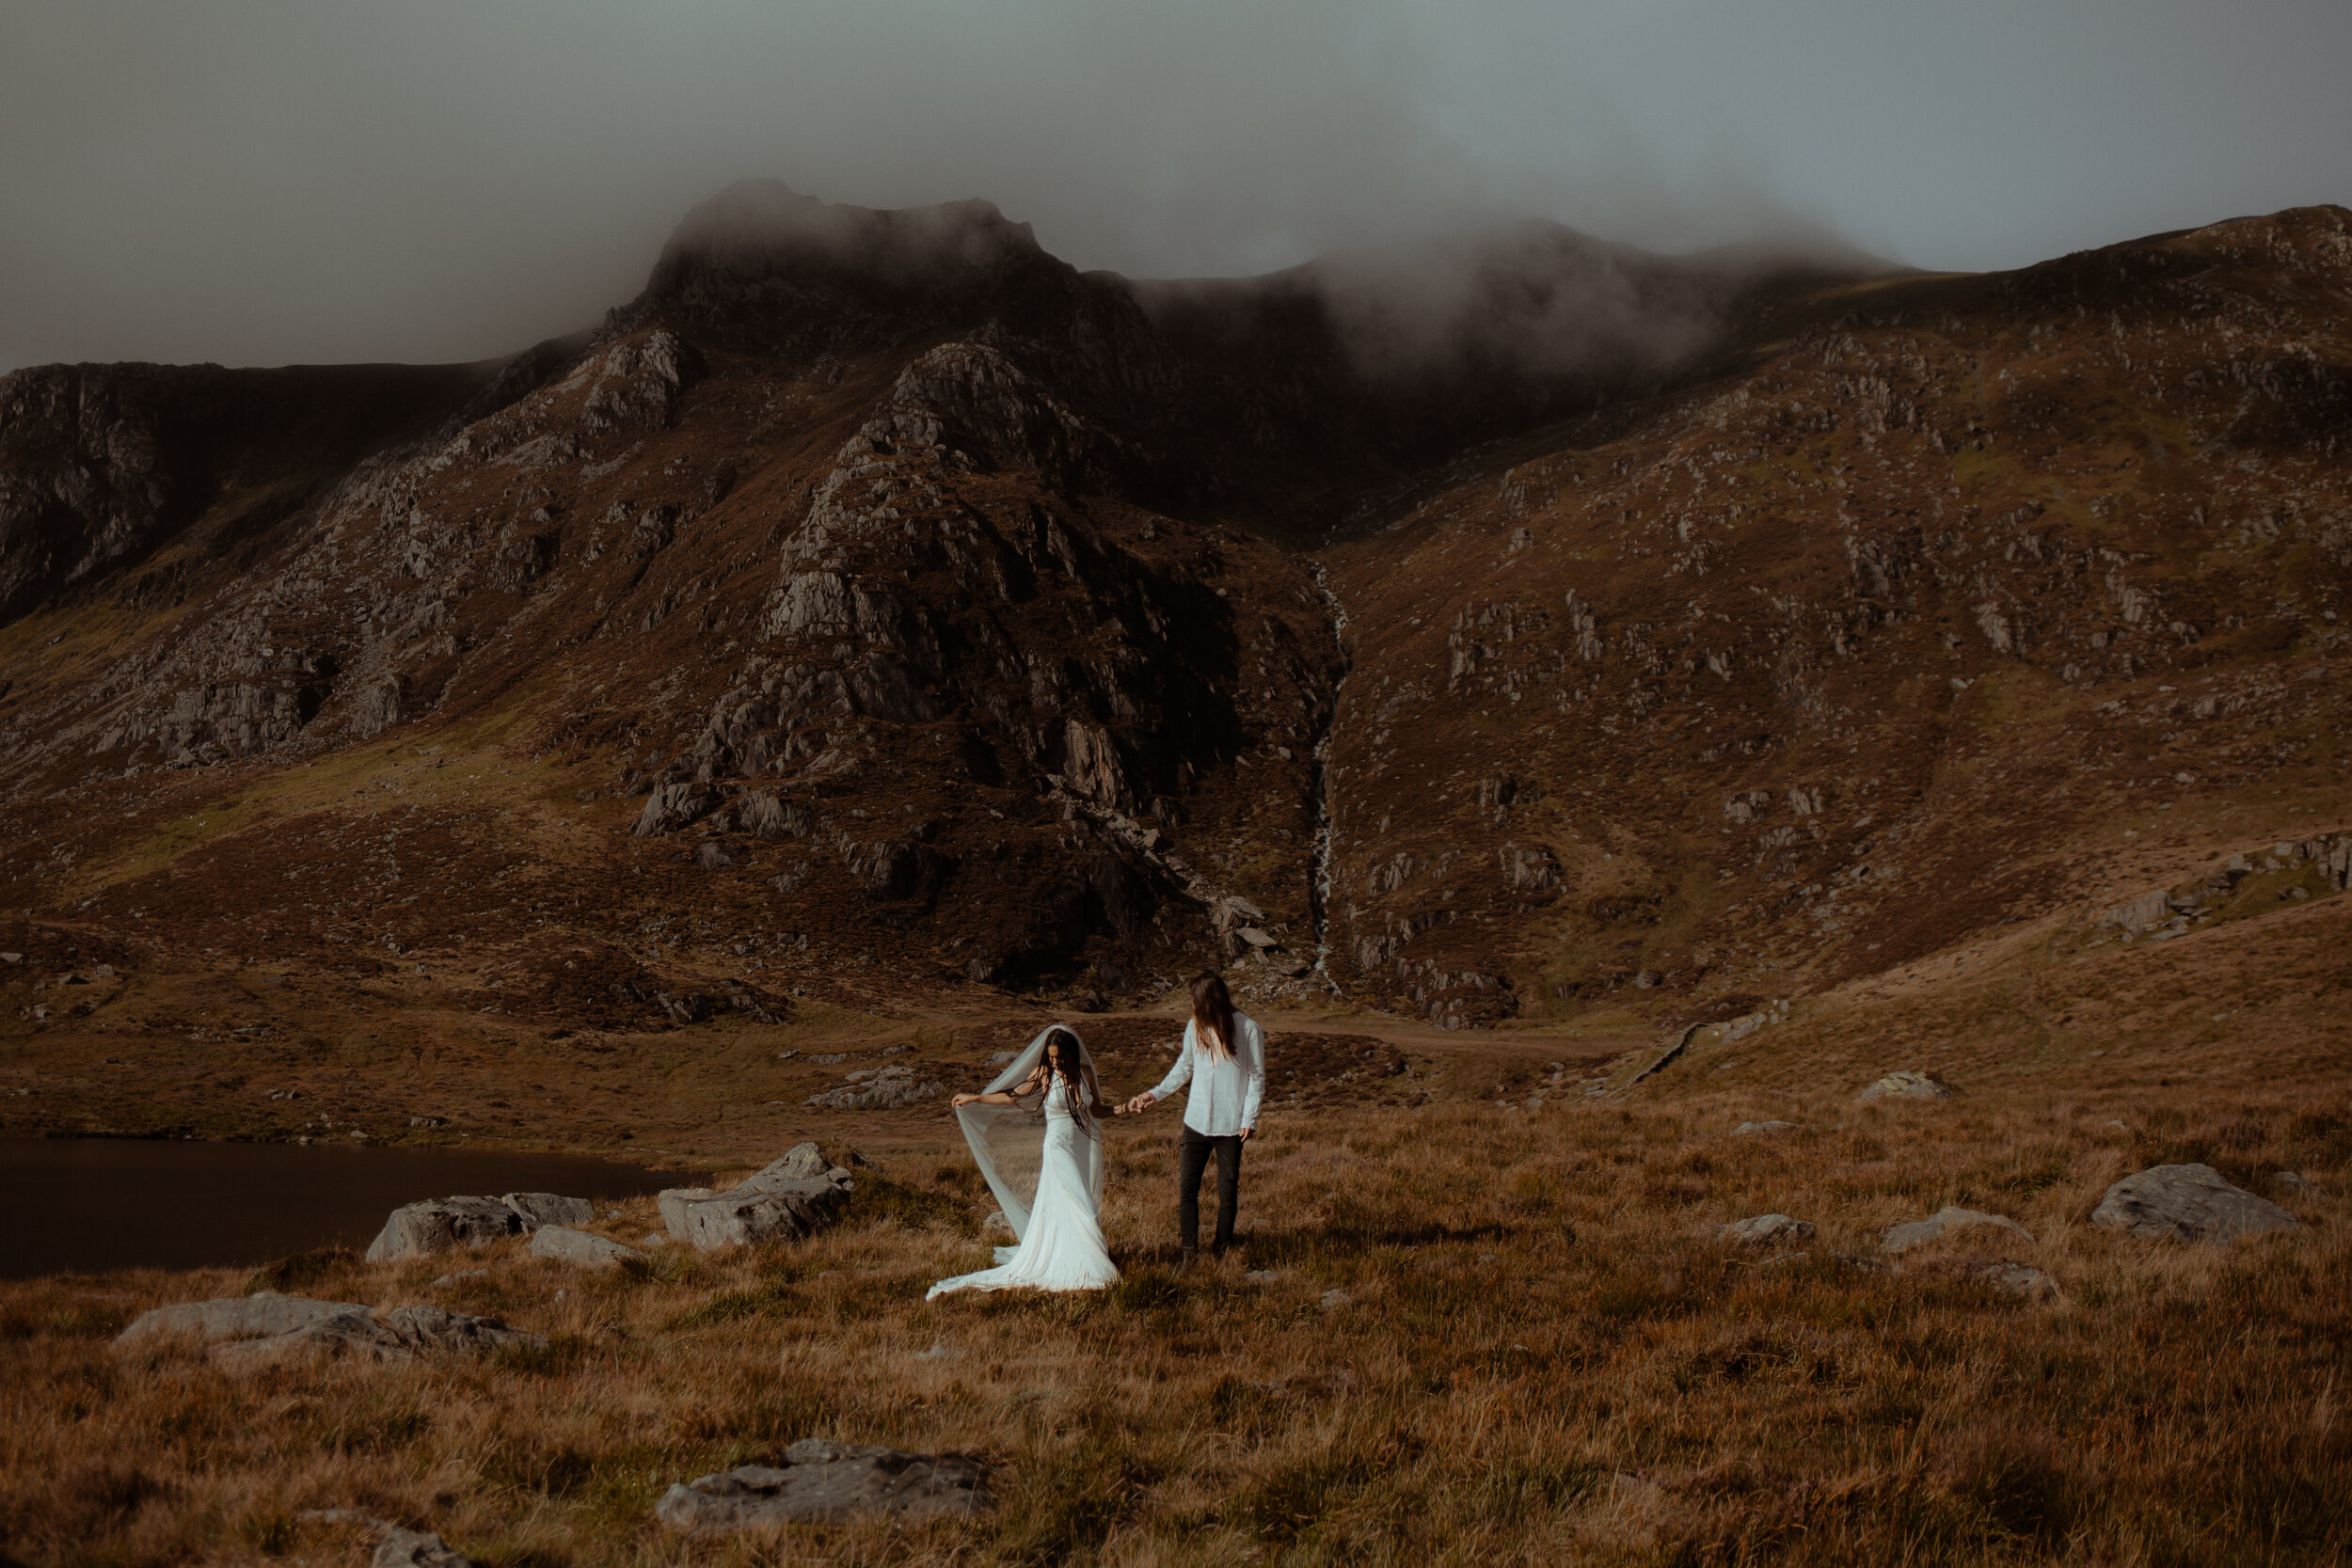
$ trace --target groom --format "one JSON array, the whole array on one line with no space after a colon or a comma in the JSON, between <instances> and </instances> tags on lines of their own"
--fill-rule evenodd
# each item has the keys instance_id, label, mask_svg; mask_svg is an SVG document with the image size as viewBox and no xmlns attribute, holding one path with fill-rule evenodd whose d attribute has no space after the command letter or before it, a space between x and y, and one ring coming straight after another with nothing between
<instances>
[{"instance_id":1,"label":"groom","mask_svg":"<svg viewBox=\"0 0 2352 1568\"><path fill-rule=\"evenodd\" d=\"M1207 1163L1213 1154L1218 1166L1218 1209L1212 1254L1221 1257L1232 1242L1242 1147L1254 1133L1264 1085L1264 1036L1255 1021L1234 1010L1222 978L1205 974L1193 981L1194 1013L1169 1072L1157 1087L1135 1097L1120 1108L1127 1114L1139 1113L1190 1084L1179 1160L1180 1268L1189 1268L1197 1259L1200 1190Z\"/></svg>"}]
</instances>

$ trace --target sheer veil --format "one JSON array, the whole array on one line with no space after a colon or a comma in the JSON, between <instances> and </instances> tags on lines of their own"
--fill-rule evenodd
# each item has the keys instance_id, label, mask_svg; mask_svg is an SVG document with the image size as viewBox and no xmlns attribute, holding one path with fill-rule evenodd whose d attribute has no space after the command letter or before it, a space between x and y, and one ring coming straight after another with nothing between
<instances>
[{"instance_id":1,"label":"sheer veil","mask_svg":"<svg viewBox=\"0 0 2352 1568\"><path fill-rule=\"evenodd\" d=\"M1030 1103L1005 1107L971 1102L956 1109L956 1116L979 1169L1019 1240L1025 1236L1039 1180L1045 1129L1042 1095ZM1007 1091L1025 1078L1042 1061L1047 1035L1063 1028L1076 1039L1076 1032L1057 1023L1043 1030L987 1086L987 1094ZM1104 1163L1098 1127L1094 1137L1079 1132L1075 1148L1089 1189L1099 1208L1104 1190ZM1090 1054L1080 1040L1078 1051L1081 1083L1098 1083Z\"/></svg>"}]
</instances>

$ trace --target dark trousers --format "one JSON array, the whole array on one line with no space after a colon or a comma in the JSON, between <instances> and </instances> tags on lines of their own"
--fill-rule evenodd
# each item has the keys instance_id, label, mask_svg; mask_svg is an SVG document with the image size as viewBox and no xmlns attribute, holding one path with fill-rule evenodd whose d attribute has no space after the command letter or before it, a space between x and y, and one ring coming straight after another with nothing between
<instances>
[{"instance_id":1,"label":"dark trousers","mask_svg":"<svg viewBox=\"0 0 2352 1568\"><path fill-rule=\"evenodd\" d=\"M1187 1251L1198 1247L1199 1197L1206 1165L1213 1152L1218 1167L1218 1204L1213 1249L1219 1254L1232 1244L1237 1206L1237 1185L1244 1141L1237 1135L1209 1137L1187 1127L1181 1137L1179 1161L1180 1200L1180 1242Z\"/></svg>"}]
</instances>

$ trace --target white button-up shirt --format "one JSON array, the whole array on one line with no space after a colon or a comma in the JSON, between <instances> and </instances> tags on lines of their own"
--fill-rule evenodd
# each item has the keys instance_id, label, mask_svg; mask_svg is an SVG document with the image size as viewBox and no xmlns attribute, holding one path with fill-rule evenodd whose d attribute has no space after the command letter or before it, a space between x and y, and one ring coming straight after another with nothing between
<instances>
[{"instance_id":1,"label":"white button-up shirt","mask_svg":"<svg viewBox=\"0 0 2352 1568\"><path fill-rule=\"evenodd\" d=\"M1255 1021L1237 1011L1233 1016L1233 1054L1230 1059L1198 1040L1194 1024L1188 1022L1177 1057L1166 1079L1151 1092L1155 1102L1191 1083L1184 1125L1205 1136L1231 1136L1256 1126L1264 1085L1264 1035Z\"/></svg>"}]
</instances>

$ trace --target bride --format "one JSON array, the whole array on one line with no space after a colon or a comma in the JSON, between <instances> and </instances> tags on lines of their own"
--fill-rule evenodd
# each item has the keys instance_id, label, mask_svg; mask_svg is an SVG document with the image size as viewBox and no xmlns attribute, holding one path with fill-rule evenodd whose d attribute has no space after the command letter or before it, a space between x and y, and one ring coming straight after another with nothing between
<instances>
[{"instance_id":1,"label":"bride","mask_svg":"<svg viewBox=\"0 0 2352 1568\"><path fill-rule=\"evenodd\" d=\"M1051 1291L1098 1290L1118 1281L1098 1224L1104 1170L1097 1117L1105 1109L1093 1066L1076 1034L1062 1026L1044 1029L983 1093L955 1096L956 1114L980 1169L1012 1226L1018 1245L996 1249L997 1267L942 1280L930 1287L927 1300L953 1291L1028 1288ZM1036 1137L1037 1116L1022 1103L1032 1095L1041 1096L1043 1139Z\"/></svg>"}]
</instances>

